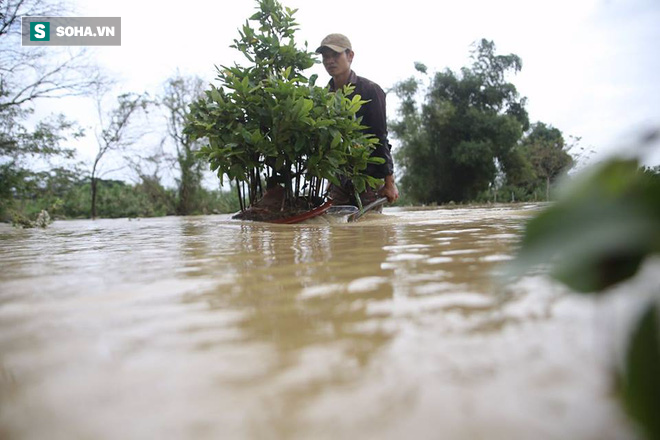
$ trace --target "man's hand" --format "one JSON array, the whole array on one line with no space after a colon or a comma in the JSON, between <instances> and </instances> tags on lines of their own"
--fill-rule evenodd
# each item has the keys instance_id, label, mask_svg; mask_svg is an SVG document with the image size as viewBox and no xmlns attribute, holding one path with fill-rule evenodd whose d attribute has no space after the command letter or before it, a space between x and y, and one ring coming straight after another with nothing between
<instances>
[{"instance_id":1,"label":"man's hand","mask_svg":"<svg viewBox=\"0 0 660 440\"><path fill-rule=\"evenodd\" d=\"M394 175L390 175L385 177L384 182L384 186L380 189L378 193L382 196L387 197L389 203L395 202L399 197L399 193L396 185L394 179Z\"/></svg>"}]
</instances>

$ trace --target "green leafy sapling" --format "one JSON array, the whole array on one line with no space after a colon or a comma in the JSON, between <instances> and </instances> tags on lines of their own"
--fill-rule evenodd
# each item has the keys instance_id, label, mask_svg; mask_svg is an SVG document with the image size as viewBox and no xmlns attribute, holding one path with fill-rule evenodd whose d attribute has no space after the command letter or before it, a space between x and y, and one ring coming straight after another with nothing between
<instances>
[{"instance_id":1,"label":"green leafy sapling","mask_svg":"<svg viewBox=\"0 0 660 440\"><path fill-rule=\"evenodd\" d=\"M239 37L231 47L240 51L250 63L247 67L237 65L216 67L219 86L212 85L203 98L191 104L186 131L191 137L206 141L199 154L207 160L222 182L225 176L236 183L242 211L246 211L260 200L268 187L280 186L284 194L279 216L298 210L307 210L319 204L326 181L337 182L340 174L351 179L357 191L362 191L368 186L375 187L382 182L364 173L368 163L380 163L382 159L370 157L378 140L365 132L356 113L365 102L358 94L349 98L354 89L349 86L335 92L315 85L316 75L308 78L302 72L315 64L314 54L298 48L294 38L297 24L292 17L296 11L284 7L275 0L259 0L256 13L239 29Z\"/></svg>"}]
</instances>

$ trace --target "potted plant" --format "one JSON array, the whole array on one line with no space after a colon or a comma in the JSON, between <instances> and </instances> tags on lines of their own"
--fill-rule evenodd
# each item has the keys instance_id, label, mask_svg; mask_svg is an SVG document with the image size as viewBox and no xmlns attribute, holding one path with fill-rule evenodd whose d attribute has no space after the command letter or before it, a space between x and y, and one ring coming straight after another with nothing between
<instances>
[{"instance_id":1,"label":"potted plant","mask_svg":"<svg viewBox=\"0 0 660 440\"><path fill-rule=\"evenodd\" d=\"M352 180L357 192L364 191L367 185L375 187L383 182L364 173L368 163L382 163L382 159L370 157L377 141L373 136L365 134L356 113L364 102L359 95L351 96L353 88L349 86L335 92L315 85L316 74L308 78L301 73L315 64L315 54L298 48L294 39L297 24L293 17L296 11L284 7L276 0L258 0L257 12L246 21L232 47L240 51L250 63L246 66L216 67L219 86L211 84L204 97L191 104L185 134L204 141L198 154L207 160L222 182L225 176L236 185L241 208L236 218L270 221L292 216L314 208L321 204L326 181L338 183L338 176L342 175ZM252 27L249 22L256 22L258 26Z\"/></svg>"}]
</instances>

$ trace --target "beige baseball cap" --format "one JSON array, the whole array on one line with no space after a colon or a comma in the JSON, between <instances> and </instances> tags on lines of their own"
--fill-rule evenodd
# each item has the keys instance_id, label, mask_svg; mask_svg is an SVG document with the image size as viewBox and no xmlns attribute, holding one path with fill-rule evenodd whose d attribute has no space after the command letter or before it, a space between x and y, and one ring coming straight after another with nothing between
<instances>
[{"instance_id":1,"label":"beige baseball cap","mask_svg":"<svg viewBox=\"0 0 660 440\"><path fill-rule=\"evenodd\" d=\"M322 49L325 47L329 48L336 52L340 53L345 51L348 49L352 50L351 42L344 34L334 33L330 34L323 39L320 46L316 49L315 53L321 53Z\"/></svg>"}]
</instances>

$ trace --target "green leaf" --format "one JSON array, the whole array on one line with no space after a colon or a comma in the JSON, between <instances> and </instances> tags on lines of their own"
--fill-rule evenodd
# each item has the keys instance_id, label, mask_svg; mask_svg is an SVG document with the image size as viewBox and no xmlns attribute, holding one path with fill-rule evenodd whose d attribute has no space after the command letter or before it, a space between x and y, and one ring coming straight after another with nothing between
<instances>
[{"instance_id":1,"label":"green leaf","mask_svg":"<svg viewBox=\"0 0 660 440\"><path fill-rule=\"evenodd\" d=\"M252 132L250 138L250 143L254 145L255 145L260 142L263 138L261 131L257 129Z\"/></svg>"},{"instance_id":2,"label":"green leaf","mask_svg":"<svg viewBox=\"0 0 660 440\"><path fill-rule=\"evenodd\" d=\"M276 159L275 168L277 171L281 170L283 166L285 161L285 157L283 156L278 156Z\"/></svg>"},{"instance_id":3,"label":"green leaf","mask_svg":"<svg viewBox=\"0 0 660 440\"><path fill-rule=\"evenodd\" d=\"M649 439L660 439L660 418L657 413L660 408L660 323L656 304L650 304L646 309L630 339L626 355L624 371L621 378L621 389L624 406L629 414L645 431Z\"/></svg>"},{"instance_id":4,"label":"green leaf","mask_svg":"<svg viewBox=\"0 0 660 440\"><path fill-rule=\"evenodd\" d=\"M341 186L341 182L339 180L335 175L323 173L324 177L334 184L334 185Z\"/></svg>"},{"instance_id":5,"label":"green leaf","mask_svg":"<svg viewBox=\"0 0 660 440\"><path fill-rule=\"evenodd\" d=\"M366 177L366 181L368 186L375 189L379 188L384 185L384 180L382 179L378 179L368 175L364 177Z\"/></svg>"},{"instance_id":6,"label":"green leaf","mask_svg":"<svg viewBox=\"0 0 660 440\"><path fill-rule=\"evenodd\" d=\"M341 143L342 139L341 134L338 132L336 132L336 133L333 137L331 144L331 149L334 149Z\"/></svg>"},{"instance_id":7,"label":"green leaf","mask_svg":"<svg viewBox=\"0 0 660 440\"><path fill-rule=\"evenodd\" d=\"M370 163L377 164L383 164L387 161L384 158L376 156L373 156L368 158L368 162Z\"/></svg>"},{"instance_id":8,"label":"green leaf","mask_svg":"<svg viewBox=\"0 0 660 440\"><path fill-rule=\"evenodd\" d=\"M336 125L337 122L335 120L329 119L320 119L316 121L316 126L320 128L328 127L331 126Z\"/></svg>"},{"instance_id":9,"label":"green leaf","mask_svg":"<svg viewBox=\"0 0 660 440\"><path fill-rule=\"evenodd\" d=\"M639 172L635 161L612 160L576 180L564 193L559 201L528 222L519 254L510 267L513 273L521 274L533 267L542 264L550 264L552 275L573 289L582 292L599 292L634 275L647 255L660 252L660 179L646 176Z\"/></svg>"},{"instance_id":10,"label":"green leaf","mask_svg":"<svg viewBox=\"0 0 660 440\"><path fill-rule=\"evenodd\" d=\"M354 176L352 180L352 182L354 186L357 193L361 193L365 191L366 189L366 180L364 177L360 176Z\"/></svg>"},{"instance_id":11,"label":"green leaf","mask_svg":"<svg viewBox=\"0 0 660 440\"><path fill-rule=\"evenodd\" d=\"M240 180L245 180L245 175L244 170L242 166L238 164L234 164L230 167L229 174L229 178L233 180L233 179L237 178Z\"/></svg>"},{"instance_id":12,"label":"green leaf","mask_svg":"<svg viewBox=\"0 0 660 440\"><path fill-rule=\"evenodd\" d=\"M312 100L310 99L303 99L303 104L299 113L300 116L304 115L308 115L314 104Z\"/></svg>"},{"instance_id":13,"label":"green leaf","mask_svg":"<svg viewBox=\"0 0 660 440\"><path fill-rule=\"evenodd\" d=\"M211 98L212 99L216 102L220 104L224 104L224 101L221 94L220 93L215 87L213 87L210 92Z\"/></svg>"}]
</instances>

